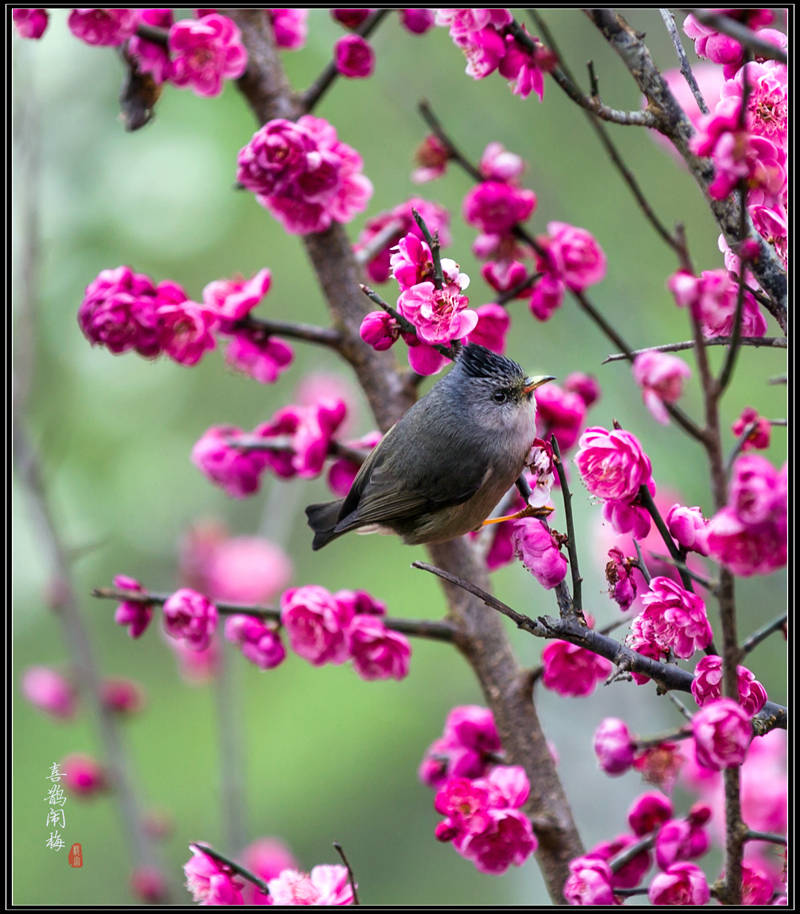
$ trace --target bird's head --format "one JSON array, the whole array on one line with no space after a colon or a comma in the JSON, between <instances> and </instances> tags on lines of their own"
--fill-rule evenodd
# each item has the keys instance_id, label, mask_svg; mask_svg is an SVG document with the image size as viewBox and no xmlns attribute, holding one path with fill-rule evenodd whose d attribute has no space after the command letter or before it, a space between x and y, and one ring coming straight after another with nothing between
<instances>
[{"instance_id":1,"label":"bird's head","mask_svg":"<svg viewBox=\"0 0 800 914\"><path fill-rule=\"evenodd\" d=\"M461 349L456 364L453 381L472 402L479 403L482 408L491 409L486 418L500 410L505 414L516 412L519 408L532 406L533 394L536 388L549 381L554 380L554 376L527 376L518 363L475 343L469 343Z\"/></svg>"}]
</instances>

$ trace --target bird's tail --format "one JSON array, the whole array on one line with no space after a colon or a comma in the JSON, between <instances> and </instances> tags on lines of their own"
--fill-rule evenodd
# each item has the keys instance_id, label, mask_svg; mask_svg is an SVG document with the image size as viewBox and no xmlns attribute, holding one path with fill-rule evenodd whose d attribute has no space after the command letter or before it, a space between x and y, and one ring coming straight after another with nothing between
<instances>
[{"instance_id":1,"label":"bird's tail","mask_svg":"<svg viewBox=\"0 0 800 914\"><path fill-rule=\"evenodd\" d=\"M340 499L332 502L310 505L305 509L309 525L315 534L311 548L316 551L341 534L345 531L334 532L344 499Z\"/></svg>"}]
</instances>

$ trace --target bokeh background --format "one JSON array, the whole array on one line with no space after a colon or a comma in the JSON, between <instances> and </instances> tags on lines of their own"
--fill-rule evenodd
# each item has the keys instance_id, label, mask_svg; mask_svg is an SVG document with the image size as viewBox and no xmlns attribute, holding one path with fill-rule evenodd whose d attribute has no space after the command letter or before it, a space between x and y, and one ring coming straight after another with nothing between
<instances>
[{"instance_id":1,"label":"bokeh background","mask_svg":"<svg viewBox=\"0 0 800 914\"><path fill-rule=\"evenodd\" d=\"M75 320L84 287L101 269L125 263L160 280L174 278L195 298L209 280L271 267L274 285L257 314L325 324L324 304L298 238L287 235L250 194L233 190L236 155L256 126L234 85L212 100L166 86L153 123L131 135L119 123L117 101L122 69L114 51L86 46L67 32L65 10L54 10L42 41L13 40L14 120L26 132L34 114L40 131L15 151L15 291L19 291L25 213L39 218L34 378L26 421L44 460L45 480L56 524L75 555L72 567L83 616L102 675L132 677L147 691L147 709L121 725L142 806L166 811L175 827L159 848L178 903L190 901L181 884L188 841L205 840L224 849L218 707L215 683L187 684L156 624L136 643L113 622L113 603L92 600L90 590L126 572L156 591L175 588L178 543L190 524L216 517L236 535L264 534L280 540L294 563L293 583L367 589L386 602L392 615L439 619L446 608L435 579L408 567L426 553L386 537L347 538L313 555L302 506L329 497L324 481L266 482L259 495L237 502L209 483L188 460L193 442L213 423L251 428L288 402L308 372L331 372L351 386L359 407L353 431L362 434L374 426L347 368L328 351L296 345L296 362L274 387L228 371L217 352L193 368L90 348ZM261 673L226 644L233 699L227 709L241 732L248 840L271 834L286 842L304 867L338 861L330 843L342 842L356 870L363 902L380 904L536 904L548 901L534 860L500 877L483 876L434 837L433 794L417 780L416 767L453 705L482 702L477 683L458 654L442 644L414 641L411 674L404 682L362 682L348 666L316 669L293 655L277 670ZM493 299L470 248L475 232L459 218L469 179L455 168L433 185L411 184L412 152L427 131L414 106L425 97L473 161L493 139L527 159L525 182L540 198L531 228L559 219L591 229L608 255L608 277L591 292L596 304L636 347L689 338L688 321L664 286L675 259L643 218L578 108L547 80L544 102L514 97L501 77L472 82L444 28L413 37L392 16L376 33L377 72L370 80L337 82L317 110L361 153L375 190L368 210L347 227L354 240L367 217L419 193L452 211L452 256L472 278L473 305ZM30 521L31 503L15 478L13 492L13 901L18 904L125 904L135 900L128 887L132 859L113 797L68 801L65 841L83 844L85 866L71 870L62 853L46 849L46 778L50 765L73 751L103 756L95 722L86 705L71 722L53 721L21 699L19 677L33 663L69 670L71 659L47 599L50 576L46 551ZM711 512L706 462L699 446L673 427L662 428L645 410L626 363L600 365L612 348L570 300L544 325L519 300L511 304L510 354L536 373L592 372L604 391L589 420L608 426L615 417L638 436L652 458L657 485ZM638 773L611 780L598 770L590 744L595 727L605 715L619 715L644 734L679 725L675 710L653 690L621 682L583 699L566 699L539 689L537 702L586 846L623 831L627 806L642 787ZM697 269L722 267L715 226L693 180L643 129L609 127L665 224L684 222ZM579 10L545 12L571 67L581 75L593 58L605 102L623 109L641 104L632 79ZM786 371L783 352L745 348L722 408L726 446L734 445L729 426L747 404L770 417L785 416L785 387L768 386L766 378ZM585 604L602 626L618 614L601 577L606 553L598 539L600 510L577 485L575 504ZM292 85L305 88L327 62L341 29L324 10L311 11L307 46L283 56ZM739 582L740 632L744 634L781 611L786 601L785 574ZM554 598L517 565L495 572L493 585L504 600L533 614L553 611ZM772 699L786 701L785 645L778 636L761 645L750 660ZM628 10L662 68L675 66L674 52L656 10ZM523 664L536 665L544 643L509 631ZM778 465L785 459L786 431L775 428L768 457ZM681 405L699 418L700 400L694 375Z\"/></svg>"}]
</instances>

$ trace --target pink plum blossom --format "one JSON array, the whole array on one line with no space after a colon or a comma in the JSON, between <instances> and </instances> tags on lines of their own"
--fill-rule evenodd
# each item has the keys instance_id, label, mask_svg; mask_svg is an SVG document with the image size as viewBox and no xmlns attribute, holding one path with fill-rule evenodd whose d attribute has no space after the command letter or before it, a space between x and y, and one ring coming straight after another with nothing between
<instances>
[{"instance_id":1,"label":"pink plum blossom","mask_svg":"<svg viewBox=\"0 0 800 914\"><path fill-rule=\"evenodd\" d=\"M415 183L425 183L442 176L445 172L451 155L450 150L435 134L428 134L417 148L414 154L414 161L417 166L411 174L411 180Z\"/></svg>"},{"instance_id":2,"label":"pink plum blossom","mask_svg":"<svg viewBox=\"0 0 800 914\"><path fill-rule=\"evenodd\" d=\"M521 261L504 259L489 261L481 266L481 274L485 281L496 291L503 293L508 292L520 285L527 276L527 269ZM516 297L523 298L528 296L530 287L529 283L517 293Z\"/></svg>"},{"instance_id":3,"label":"pink plum blossom","mask_svg":"<svg viewBox=\"0 0 800 914\"><path fill-rule=\"evenodd\" d=\"M239 646L244 656L261 669L273 669L285 660L286 653L278 632L262 620L250 615L237 614L227 617L225 624L225 636L227 640Z\"/></svg>"},{"instance_id":4,"label":"pink plum blossom","mask_svg":"<svg viewBox=\"0 0 800 914\"><path fill-rule=\"evenodd\" d=\"M649 351L636 356L633 363L633 376L635 381L642 389L645 405L657 421L665 425L670 421L665 405L675 403L682 396L683 382L691 373L689 366L679 358L657 351Z\"/></svg>"},{"instance_id":5,"label":"pink plum blossom","mask_svg":"<svg viewBox=\"0 0 800 914\"><path fill-rule=\"evenodd\" d=\"M773 882L763 870L747 864L742 865L742 904L747 906L756 905L766 906L771 902L774 891Z\"/></svg>"},{"instance_id":6,"label":"pink plum blossom","mask_svg":"<svg viewBox=\"0 0 800 914\"><path fill-rule=\"evenodd\" d=\"M137 638L141 636L148 626L151 620L153 612L152 604L129 600L121 603L116 609L114 619L117 624L129 627L129 633L132 638ZM119 589L140 592L145 592L140 583L134 578L124 575L116 575L113 579L114 586Z\"/></svg>"},{"instance_id":7,"label":"pink plum blossom","mask_svg":"<svg viewBox=\"0 0 800 914\"><path fill-rule=\"evenodd\" d=\"M488 181L498 181L514 183L521 175L525 168L525 162L520 156L507 150L501 143L494 141L487 145L481 157L478 168L484 178Z\"/></svg>"},{"instance_id":8,"label":"pink plum blossom","mask_svg":"<svg viewBox=\"0 0 800 914\"><path fill-rule=\"evenodd\" d=\"M325 864L313 867L309 875L293 869L287 869L267 882L273 905L353 905L353 893L349 881L348 871L345 866Z\"/></svg>"},{"instance_id":9,"label":"pink plum blossom","mask_svg":"<svg viewBox=\"0 0 800 914\"><path fill-rule=\"evenodd\" d=\"M108 781L105 771L97 761L88 755L80 754L72 754L62 760L60 767L63 773L63 783L65 788L81 798L88 798L106 789Z\"/></svg>"},{"instance_id":10,"label":"pink plum blossom","mask_svg":"<svg viewBox=\"0 0 800 914\"><path fill-rule=\"evenodd\" d=\"M228 445L228 440L243 433L241 429L233 426L211 426L194 445L191 455L192 462L213 482L222 487L227 494L235 498L243 498L258 491L261 476L268 463L268 458L266 452L250 451Z\"/></svg>"},{"instance_id":11,"label":"pink plum blossom","mask_svg":"<svg viewBox=\"0 0 800 914\"><path fill-rule=\"evenodd\" d=\"M186 878L186 887L195 901L203 905L240 905L244 903L242 895L243 882L237 880L232 869L191 844L192 857L183 867Z\"/></svg>"},{"instance_id":12,"label":"pink plum blossom","mask_svg":"<svg viewBox=\"0 0 800 914\"><path fill-rule=\"evenodd\" d=\"M517 223L525 221L534 212L537 202L536 196L532 190L516 188L504 182L496 181L486 181L475 186L464 199L463 212L465 220L485 233L495 233L502 234L510 231Z\"/></svg>"},{"instance_id":13,"label":"pink plum blossom","mask_svg":"<svg viewBox=\"0 0 800 914\"><path fill-rule=\"evenodd\" d=\"M644 780L656 786L667 793L671 792L684 761L679 743L663 740L658 745L649 747L640 752L634 760L633 767L642 774Z\"/></svg>"},{"instance_id":14,"label":"pink plum blossom","mask_svg":"<svg viewBox=\"0 0 800 914\"><path fill-rule=\"evenodd\" d=\"M613 872L611 884L614 889L634 888L640 884L643 877L652 865L651 855L647 849L641 849L630 861ZM596 845L585 854L586 858L603 860L609 863L617 856L637 843L637 838L630 834L622 834L613 839Z\"/></svg>"},{"instance_id":15,"label":"pink plum blossom","mask_svg":"<svg viewBox=\"0 0 800 914\"><path fill-rule=\"evenodd\" d=\"M560 222L551 222L547 224L548 235L538 239L540 244L544 249L544 255L538 258L537 269L550 274L559 279L571 290L580 291L602 280L606 271L606 257L596 240L588 230Z\"/></svg>"},{"instance_id":16,"label":"pink plum blossom","mask_svg":"<svg viewBox=\"0 0 800 914\"><path fill-rule=\"evenodd\" d=\"M668 511L665 518L665 522L668 530L680 547L686 550L692 550L704 555L708 555L707 534L707 522L698 506L688 507L675 503Z\"/></svg>"},{"instance_id":17,"label":"pink plum blossom","mask_svg":"<svg viewBox=\"0 0 800 914\"><path fill-rule=\"evenodd\" d=\"M567 376L564 382L564 388L568 391L579 395L588 409L591 406L600 399L601 391L598 381L593 375L588 375L581 372L574 372Z\"/></svg>"},{"instance_id":18,"label":"pink plum blossom","mask_svg":"<svg viewBox=\"0 0 800 914\"><path fill-rule=\"evenodd\" d=\"M514 94L526 99L533 91L542 102L544 90L544 75L551 72L558 62L555 54L543 46L538 38L531 38L523 24L521 29L535 45L533 53L514 36L508 33L504 36L506 47L505 53L498 65L498 71L508 82Z\"/></svg>"},{"instance_id":19,"label":"pink plum blossom","mask_svg":"<svg viewBox=\"0 0 800 914\"><path fill-rule=\"evenodd\" d=\"M567 558L561 553L559 541L542 522L534 518L524 518L515 522L512 534L512 543L515 553L525 567L545 589L551 589L563 581L567 571Z\"/></svg>"},{"instance_id":20,"label":"pink plum blossom","mask_svg":"<svg viewBox=\"0 0 800 914\"><path fill-rule=\"evenodd\" d=\"M432 280L434 276L433 259L429 244L414 233L409 233L400 238L396 246L391 249L390 264L392 273L402 292L423 281Z\"/></svg>"},{"instance_id":21,"label":"pink plum blossom","mask_svg":"<svg viewBox=\"0 0 800 914\"><path fill-rule=\"evenodd\" d=\"M333 594L334 598L344 609L346 613L369 615L375 617L381 617L386 615L386 605L367 592L362 590L355 591L351 590L340 590Z\"/></svg>"},{"instance_id":22,"label":"pink plum blossom","mask_svg":"<svg viewBox=\"0 0 800 914\"><path fill-rule=\"evenodd\" d=\"M506 341L506 336L510 326L510 320L507 310L497 303L488 303L477 307L475 311L478 316L478 321L474 329L468 336L468 342L474 342L500 354L505 353Z\"/></svg>"},{"instance_id":23,"label":"pink plum blossom","mask_svg":"<svg viewBox=\"0 0 800 914\"><path fill-rule=\"evenodd\" d=\"M585 856L572 859L569 864L570 875L567 879L564 886L564 896L570 905L614 905L616 901L612 889L613 874L607 862L595 857Z\"/></svg>"},{"instance_id":24,"label":"pink plum blossom","mask_svg":"<svg viewBox=\"0 0 800 914\"><path fill-rule=\"evenodd\" d=\"M435 23L434 11L430 9L424 9L417 8L413 9L400 9L400 17L401 23L405 29L413 34L423 34L433 27Z\"/></svg>"},{"instance_id":25,"label":"pink plum blossom","mask_svg":"<svg viewBox=\"0 0 800 914\"><path fill-rule=\"evenodd\" d=\"M248 316L250 311L268 294L273 276L268 268L263 268L247 281L240 276L229 279L218 279L207 284L203 290L203 302L206 307L217 315L225 332L230 331L229 323L239 321Z\"/></svg>"},{"instance_id":26,"label":"pink plum blossom","mask_svg":"<svg viewBox=\"0 0 800 914\"><path fill-rule=\"evenodd\" d=\"M342 497L346 496L350 489L360 468L359 464L343 456L335 459L331 462L327 477L328 484L333 492L338 496ZM369 450L375 447L382 437L381 432L373 431L359 439L347 442L348 448Z\"/></svg>"},{"instance_id":27,"label":"pink plum blossom","mask_svg":"<svg viewBox=\"0 0 800 914\"><path fill-rule=\"evenodd\" d=\"M769 420L762 416L752 407L746 407L731 427L733 434L740 438L751 425L755 424L754 428L750 431L742 444L742 451L753 449L765 449L769 447L771 435L771 426Z\"/></svg>"},{"instance_id":28,"label":"pink plum blossom","mask_svg":"<svg viewBox=\"0 0 800 914\"><path fill-rule=\"evenodd\" d=\"M607 430L600 427L589 427L578 441L579 449L574 459L584 483L591 494L605 499L632 500L637 494L641 485L651 480L652 467L637 438L630 432L623 430Z\"/></svg>"},{"instance_id":29,"label":"pink plum blossom","mask_svg":"<svg viewBox=\"0 0 800 914\"><path fill-rule=\"evenodd\" d=\"M375 65L375 54L372 48L364 38L358 35L347 35L338 39L334 47L334 59L337 71L343 76L350 78L364 78L369 76L373 73Z\"/></svg>"},{"instance_id":30,"label":"pink plum blossom","mask_svg":"<svg viewBox=\"0 0 800 914\"><path fill-rule=\"evenodd\" d=\"M689 306L701 322L703 335L708 338L731 335L735 316L738 293L738 283L724 270L702 271L700 278L681 270L673 275L666 284L675 297L677 304L682 307ZM767 333L767 324L756 301L750 293L745 290L741 329L742 335L761 337Z\"/></svg>"},{"instance_id":31,"label":"pink plum blossom","mask_svg":"<svg viewBox=\"0 0 800 914\"><path fill-rule=\"evenodd\" d=\"M48 16L47 9L35 8L16 8L12 10L12 18L18 34L23 38L38 39L44 34L48 24Z\"/></svg>"},{"instance_id":32,"label":"pink plum blossom","mask_svg":"<svg viewBox=\"0 0 800 914\"><path fill-rule=\"evenodd\" d=\"M34 666L26 669L22 677L21 686L22 694L32 705L56 717L66 719L71 718L75 714L77 703L77 698L75 690L71 683L62 675L55 670L41 666Z\"/></svg>"},{"instance_id":33,"label":"pink plum blossom","mask_svg":"<svg viewBox=\"0 0 800 914\"><path fill-rule=\"evenodd\" d=\"M139 17L139 11L135 9L102 9L83 8L71 10L67 22L68 27L75 36L88 44L98 46L119 46L134 34Z\"/></svg>"},{"instance_id":34,"label":"pink plum blossom","mask_svg":"<svg viewBox=\"0 0 800 914\"><path fill-rule=\"evenodd\" d=\"M241 858L243 863L250 871L266 882L280 875L282 871L289 869L296 869L298 865L292 854L282 841L276 838L265 837L258 839L250 844L242 851ZM260 892L252 883L247 882L243 888L242 892L244 904L267 905L273 904L270 896Z\"/></svg>"},{"instance_id":35,"label":"pink plum blossom","mask_svg":"<svg viewBox=\"0 0 800 914\"><path fill-rule=\"evenodd\" d=\"M342 664L350 657L346 635L347 629L353 617L353 611L346 604L338 602L331 593L324 588L316 585L308 585L286 590L281 597L281 621L286 629L292 648L297 654L317 667L326 663Z\"/></svg>"},{"instance_id":36,"label":"pink plum blossom","mask_svg":"<svg viewBox=\"0 0 800 914\"><path fill-rule=\"evenodd\" d=\"M448 344L453 340L466 336L474 330L478 322L478 314L468 308L469 301L466 295L461 294L465 284L447 283L440 289L436 289L433 282L425 281L412 286L401 293L397 303L398 311L415 326L418 338L424 343L431 345L438 344Z\"/></svg>"},{"instance_id":37,"label":"pink plum blossom","mask_svg":"<svg viewBox=\"0 0 800 914\"><path fill-rule=\"evenodd\" d=\"M265 13L269 17L275 38L276 45L280 48L292 50L298 50L304 46L307 36L307 27L308 9L287 8L289 9L266 9Z\"/></svg>"},{"instance_id":38,"label":"pink plum blossom","mask_svg":"<svg viewBox=\"0 0 800 914\"><path fill-rule=\"evenodd\" d=\"M218 614L215 605L202 594L189 588L181 588L172 594L163 604L164 629L170 637L181 640L185 646L193 650L202 651L208 647L216 627Z\"/></svg>"},{"instance_id":39,"label":"pink plum blossom","mask_svg":"<svg viewBox=\"0 0 800 914\"><path fill-rule=\"evenodd\" d=\"M171 82L180 87L190 86L197 95L210 97L221 94L224 79L235 79L243 74L247 66L247 53L242 42L239 29L231 19L217 13L212 13L199 19L180 19L170 27L168 42L172 63Z\"/></svg>"},{"instance_id":40,"label":"pink plum blossom","mask_svg":"<svg viewBox=\"0 0 800 914\"><path fill-rule=\"evenodd\" d=\"M605 718L594 733L593 747L601 769L609 775L616 776L622 774L631 767L634 757L635 744L627 725L620 718Z\"/></svg>"},{"instance_id":41,"label":"pink plum blossom","mask_svg":"<svg viewBox=\"0 0 800 914\"><path fill-rule=\"evenodd\" d=\"M534 317L541 321L546 321L552 316L553 312L559 308L563 302L566 286L560 278L550 273L544 273L537 281L533 288L529 304L530 310Z\"/></svg>"},{"instance_id":42,"label":"pink plum blossom","mask_svg":"<svg viewBox=\"0 0 800 914\"><path fill-rule=\"evenodd\" d=\"M271 469L281 478L293 478L296 474L303 478L313 478L321 473L333 435L345 419L347 408L344 400L332 397L307 406L288 406L278 411L271 420L256 427L254 436L268 440L277 437L284 439L289 437L287 449L266 453L266 460Z\"/></svg>"},{"instance_id":43,"label":"pink plum blossom","mask_svg":"<svg viewBox=\"0 0 800 914\"><path fill-rule=\"evenodd\" d=\"M663 651L673 650L678 658L690 658L695 650L707 647L712 639L712 633L702 598L665 577L659 576L650 581L649 590L641 596L643 611L632 624L632 633L655 644Z\"/></svg>"},{"instance_id":44,"label":"pink plum blossom","mask_svg":"<svg viewBox=\"0 0 800 914\"><path fill-rule=\"evenodd\" d=\"M132 893L140 900L147 904L162 905L167 903L169 899L169 888L166 878L158 867L149 865L142 865L135 868L131 873L129 883Z\"/></svg>"},{"instance_id":45,"label":"pink plum blossom","mask_svg":"<svg viewBox=\"0 0 800 914\"><path fill-rule=\"evenodd\" d=\"M160 85L169 79L172 71L171 61L166 48L161 45L134 34L129 40L128 53L135 60L137 69L142 73L146 73L150 75L155 83ZM139 11L139 21L144 25L169 30L173 23L173 14L171 9L143 9Z\"/></svg>"},{"instance_id":46,"label":"pink plum blossom","mask_svg":"<svg viewBox=\"0 0 800 914\"><path fill-rule=\"evenodd\" d=\"M407 638L400 633L387 628L378 616L366 614L358 614L350 622L346 634L348 652L352 658L354 667L359 676L366 680L384 679L391 678L399 680L408 675L411 648Z\"/></svg>"},{"instance_id":47,"label":"pink plum blossom","mask_svg":"<svg viewBox=\"0 0 800 914\"><path fill-rule=\"evenodd\" d=\"M653 880L648 891L648 898L653 905L685 905L698 906L706 904L711 896L706 878L702 871L696 865L686 862L680 862L672 865L664 872L657 875Z\"/></svg>"},{"instance_id":48,"label":"pink plum blossom","mask_svg":"<svg viewBox=\"0 0 800 914\"><path fill-rule=\"evenodd\" d=\"M454 707L448 714L442 737L434 741L427 750L419 769L420 779L429 786L438 788L450 778L481 778L488 774L495 763L494 759L503 751L492 713L489 709L474 705Z\"/></svg>"},{"instance_id":49,"label":"pink plum blossom","mask_svg":"<svg viewBox=\"0 0 800 914\"><path fill-rule=\"evenodd\" d=\"M710 841L707 831L702 826L711 814L710 808L705 806L705 817L701 816L678 820L673 819L663 824L657 834L655 844L655 855L657 864L662 870L666 870L674 863L681 860L694 859L703 855L709 849Z\"/></svg>"},{"instance_id":50,"label":"pink plum blossom","mask_svg":"<svg viewBox=\"0 0 800 914\"><path fill-rule=\"evenodd\" d=\"M375 311L365 314L359 329L359 335L363 341L378 351L384 351L390 348L400 337L400 327L396 320L385 311Z\"/></svg>"},{"instance_id":51,"label":"pink plum blossom","mask_svg":"<svg viewBox=\"0 0 800 914\"><path fill-rule=\"evenodd\" d=\"M446 356L442 355L439 351L432 346L422 342L414 335L402 332L402 336L408 347L407 355L409 364L413 371L424 376L432 375L438 373L448 361Z\"/></svg>"},{"instance_id":52,"label":"pink plum blossom","mask_svg":"<svg viewBox=\"0 0 800 914\"><path fill-rule=\"evenodd\" d=\"M330 10L332 18L347 29L356 29L367 20L373 11L371 8L356 8L340 9L336 8Z\"/></svg>"},{"instance_id":53,"label":"pink plum blossom","mask_svg":"<svg viewBox=\"0 0 800 914\"><path fill-rule=\"evenodd\" d=\"M636 580L633 576L633 560L626 558L620 549L614 547L608 551L609 560L605 568L605 573L610 595L623 611L629 609L635 599L637 590Z\"/></svg>"},{"instance_id":54,"label":"pink plum blossom","mask_svg":"<svg viewBox=\"0 0 800 914\"><path fill-rule=\"evenodd\" d=\"M744 761L752 736L751 717L740 705L728 698L720 698L707 703L695 713L692 719L692 725L697 763L706 769L717 770L738 765Z\"/></svg>"},{"instance_id":55,"label":"pink plum blossom","mask_svg":"<svg viewBox=\"0 0 800 914\"><path fill-rule=\"evenodd\" d=\"M121 714L129 714L138 712L144 707L145 699L143 689L134 681L122 678L109 678L102 681L100 694L103 705L111 711Z\"/></svg>"},{"instance_id":56,"label":"pink plum blossom","mask_svg":"<svg viewBox=\"0 0 800 914\"><path fill-rule=\"evenodd\" d=\"M634 834L640 837L649 834L671 818L673 810L672 804L668 797L659 791L652 791L641 795L634 802L628 812L628 822Z\"/></svg>"},{"instance_id":57,"label":"pink plum blossom","mask_svg":"<svg viewBox=\"0 0 800 914\"><path fill-rule=\"evenodd\" d=\"M753 61L740 69L732 79L728 79L723 85L720 102L714 112L729 108L731 98L735 101L735 110L739 111L743 95L744 81L747 80L748 92L745 125L750 134L767 139L782 151L784 161L788 136L788 84L786 66L772 59L763 62ZM778 36L781 40L773 43L786 45L786 36L772 30L767 30L774 36Z\"/></svg>"},{"instance_id":58,"label":"pink plum blossom","mask_svg":"<svg viewBox=\"0 0 800 914\"><path fill-rule=\"evenodd\" d=\"M549 442L552 435L555 436L562 454L571 448L579 438L581 428L585 420L587 407L583 399L577 394L561 388L558 384L551 382L536 389L534 395L537 408L536 417L537 437Z\"/></svg>"},{"instance_id":59,"label":"pink plum blossom","mask_svg":"<svg viewBox=\"0 0 800 914\"><path fill-rule=\"evenodd\" d=\"M255 326L237 331L231 335L225 351L226 362L234 369L248 375L263 384L274 383L293 361L294 355L293 349L284 341Z\"/></svg>"},{"instance_id":60,"label":"pink plum blossom","mask_svg":"<svg viewBox=\"0 0 800 914\"><path fill-rule=\"evenodd\" d=\"M216 342L213 332L217 325L217 319L212 312L200 305L187 299L178 303L161 305L158 310L159 330L159 340L162 351L176 362L188 366L196 364L202 357L205 352L215 348Z\"/></svg>"},{"instance_id":61,"label":"pink plum blossom","mask_svg":"<svg viewBox=\"0 0 800 914\"><path fill-rule=\"evenodd\" d=\"M718 655L708 655L700 660L696 667L691 689L692 694L699 707L721 698L722 660ZM737 666L737 672L739 703L750 717L755 716L763 707L767 700L767 694L762 684L757 680L752 672L743 666Z\"/></svg>"},{"instance_id":62,"label":"pink plum blossom","mask_svg":"<svg viewBox=\"0 0 800 914\"><path fill-rule=\"evenodd\" d=\"M564 696L585 696L591 694L598 682L607 678L612 670L612 665L609 661L586 649L558 639L551 641L542 651L542 662L544 670L542 681L545 687Z\"/></svg>"}]
</instances>

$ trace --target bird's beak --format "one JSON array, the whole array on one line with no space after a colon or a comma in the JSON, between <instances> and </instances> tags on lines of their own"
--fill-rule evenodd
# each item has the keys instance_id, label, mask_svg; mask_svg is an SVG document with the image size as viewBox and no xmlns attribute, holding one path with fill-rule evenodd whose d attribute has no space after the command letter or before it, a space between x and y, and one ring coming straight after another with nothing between
<instances>
[{"instance_id":1,"label":"bird's beak","mask_svg":"<svg viewBox=\"0 0 800 914\"><path fill-rule=\"evenodd\" d=\"M525 379L523 391L527 395L542 385L550 381L556 380L555 376L538 376L534 377L529 377Z\"/></svg>"}]
</instances>

